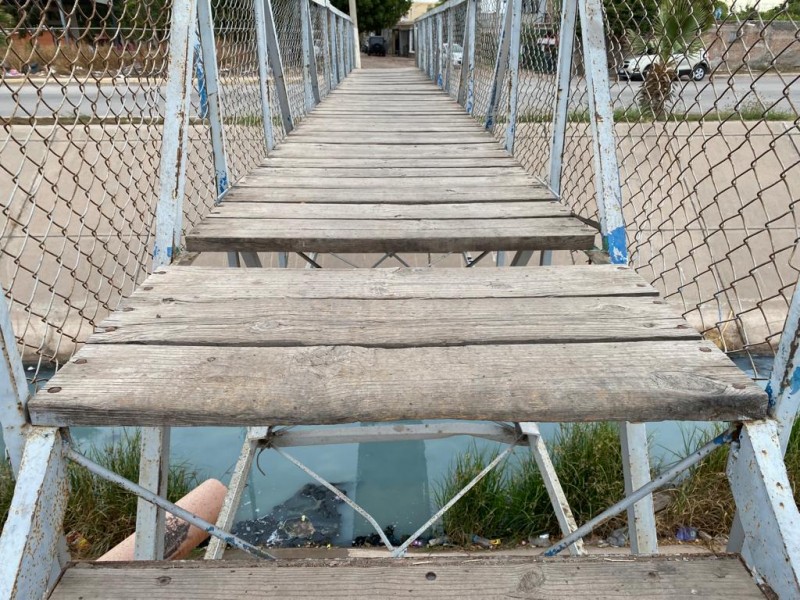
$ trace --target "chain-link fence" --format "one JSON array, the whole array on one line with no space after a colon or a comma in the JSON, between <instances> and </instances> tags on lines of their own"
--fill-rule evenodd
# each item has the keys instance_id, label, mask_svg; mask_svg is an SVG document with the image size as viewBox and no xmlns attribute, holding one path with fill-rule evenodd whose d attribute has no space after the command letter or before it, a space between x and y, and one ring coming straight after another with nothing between
<instances>
[{"instance_id":1,"label":"chain-link fence","mask_svg":"<svg viewBox=\"0 0 800 600\"><path fill-rule=\"evenodd\" d=\"M603 19L622 193L631 264L685 314L689 321L759 378L767 377L772 355L783 327L800 266L794 252L798 236L796 205L800 191L800 136L797 107L800 100L800 15L791 3L773 7L735 2L730 6L709 0L603 0ZM435 41L438 30L475 5L474 34L462 28L464 73L472 71L472 81L464 82L459 99L482 124L488 120L498 140L505 140L509 119L512 60L518 60L514 154L531 173L561 192L562 201L584 218L599 222L595 190L595 172L590 103L579 16L566 14L561 2L520 1L517 46L511 41L513 1L451 1L417 20L417 34L422 42L418 63L437 81L436 52L448 53ZM568 95L558 95L558 68L569 68ZM556 255L553 261L587 261L586 255ZM564 152L552 157L553 142L561 135ZM555 130L560 105L565 126ZM469 35L474 35L474 47L468 48Z\"/></svg>"},{"instance_id":2,"label":"chain-link fence","mask_svg":"<svg viewBox=\"0 0 800 600\"><path fill-rule=\"evenodd\" d=\"M31 379L46 375L71 356L104 317L143 280L152 267L156 213L161 187L159 172L165 123L172 19L171 3L164 0L74 0L16 0L0 4L0 201L4 218L0 232L0 272L13 328ZM201 0L191 41L193 90L188 100L188 146L181 152L186 165L183 229L198 223L218 199L218 191L246 174L267 155L269 128L276 142L284 136L285 115L295 124L309 109L304 103L304 39L316 64L321 98L347 74L331 57L342 54L353 39L345 35L350 19L324 2L310 0ZM300 20L302 2L308 2L311 33L305 36ZM280 97L284 88L291 114L282 115ZM284 86L276 75L275 50L279 51ZM215 128L224 144L222 157L213 142ZM270 25L277 34L277 47L270 47ZM225 165L227 182L219 182L219 164ZM202 14L209 15L213 26L204 30ZM260 7L268 11L272 18L258 17ZM264 114L270 114L270 128L265 127ZM265 99L271 110L262 110Z\"/></svg>"}]
</instances>

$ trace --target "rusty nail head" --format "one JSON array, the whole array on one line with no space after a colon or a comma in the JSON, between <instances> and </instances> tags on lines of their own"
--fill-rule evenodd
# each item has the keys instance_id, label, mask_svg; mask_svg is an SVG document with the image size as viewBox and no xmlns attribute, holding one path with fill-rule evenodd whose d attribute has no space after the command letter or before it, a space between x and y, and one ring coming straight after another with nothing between
<instances>
[{"instance_id":1,"label":"rusty nail head","mask_svg":"<svg viewBox=\"0 0 800 600\"><path fill-rule=\"evenodd\" d=\"M56 386L48 388L48 392L51 393L57 393L61 391L62 389L62 388L58 386Z\"/></svg>"}]
</instances>

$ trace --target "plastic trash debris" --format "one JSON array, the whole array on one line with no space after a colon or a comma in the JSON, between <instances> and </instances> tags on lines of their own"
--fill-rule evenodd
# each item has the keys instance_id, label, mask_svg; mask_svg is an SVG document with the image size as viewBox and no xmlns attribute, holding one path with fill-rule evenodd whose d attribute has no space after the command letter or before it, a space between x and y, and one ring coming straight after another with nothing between
<instances>
[{"instance_id":1,"label":"plastic trash debris","mask_svg":"<svg viewBox=\"0 0 800 600\"><path fill-rule=\"evenodd\" d=\"M550 535L548 533L544 533L537 536L530 536L528 539L528 543L532 546L544 548L551 545L550 539Z\"/></svg>"},{"instance_id":2,"label":"plastic trash debris","mask_svg":"<svg viewBox=\"0 0 800 600\"><path fill-rule=\"evenodd\" d=\"M450 540L448 536L443 536L439 537L431 538L427 543L428 547L442 546L450 544Z\"/></svg>"},{"instance_id":3,"label":"plastic trash debris","mask_svg":"<svg viewBox=\"0 0 800 600\"><path fill-rule=\"evenodd\" d=\"M627 545L628 539L627 527L623 527L614 530L605 540L609 545L616 547L623 547Z\"/></svg>"},{"instance_id":4,"label":"plastic trash debris","mask_svg":"<svg viewBox=\"0 0 800 600\"><path fill-rule=\"evenodd\" d=\"M682 526L678 528L675 536L678 541L685 542L693 542L697 540L698 535L698 531L694 527L686 526Z\"/></svg>"},{"instance_id":5,"label":"plastic trash debris","mask_svg":"<svg viewBox=\"0 0 800 600\"><path fill-rule=\"evenodd\" d=\"M486 538L473 534L471 539L472 543L481 547L488 549L492 547L492 541Z\"/></svg>"}]
</instances>

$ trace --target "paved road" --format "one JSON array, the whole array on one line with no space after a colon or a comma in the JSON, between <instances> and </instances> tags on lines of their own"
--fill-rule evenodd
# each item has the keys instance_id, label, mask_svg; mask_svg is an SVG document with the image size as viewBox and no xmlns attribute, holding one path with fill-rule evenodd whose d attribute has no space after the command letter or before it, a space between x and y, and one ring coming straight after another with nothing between
<instances>
[{"instance_id":1,"label":"paved road","mask_svg":"<svg viewBox=\"0 0 800 600\"><path fill-rule=\"evenodd\" d=\"M157 117L163 115L163 88L136 80L125 83L73 84L63 86L52 82L42 86L33 83L9 82L12 89L0 86L0 117L47 117L56 114L64 116L78 115L104 117L119 115L138 117ZM738 105L762 105L797 114L800 110L800 76L790 75L781 77L770 73L755 80L749 76L724 77L719 76L699 82L682 81L676 86L677 108L694 113L701 113L712 109L729 110ZM615 108L628 108L636 105L636 97L641 87L640 82L613 82L612 95L615 100ZM579 81L573 107L586 106L585 85ZM250 97L258 98L257 85L248 83L238 91ZM528 89L532 95L536 84L534 74L523 87L523 95ZM200 105L196 93L193 99L195 115Z\"/></svg>"}]
</instances>

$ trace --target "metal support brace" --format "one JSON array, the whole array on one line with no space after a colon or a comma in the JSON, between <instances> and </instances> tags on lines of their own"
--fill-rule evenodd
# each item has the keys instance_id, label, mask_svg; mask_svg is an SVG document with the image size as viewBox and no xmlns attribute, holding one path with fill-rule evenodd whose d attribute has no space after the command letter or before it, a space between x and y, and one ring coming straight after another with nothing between
<instances>
[{"instance_id":1,"label":"metal support brace","mask_svg":"<svg viewBox=\"0 0 800 600\"><path fill-rule=\"evenodd\" d=\"M311 68L312 62L315 62L313 43L313 35L311 31L309 0L297 0L299 4L301 27L302 70L304 94L304 108L306 114L310 113L315 104L315 93L314 95ZM317 90L316 100L318 103L318 92Z\"/></svg>"},{"instance_id":2,"label":"metal support brace","mask_svg":"<svg viewBox=\"0 0 800 600\"><path fill-rule=\"evenodd\" d=\"M738 443L732 446L727 471L749 553L747 563L773 590L779 598L800 598L800 537L796 534L800 527L800 514L795 503L783 460L777 425L774 420L745 423L742 427Z\"/></svg>"},{"instance_id":3,"label":"metal support brace","mask_svg":"<svg viewBox=\"0 0 800 600\"><path fill-rule=\"evenodd\" d=\"M26 405L29 395L27 380L11 322L9 306L4 290L0 286L0 332L3 355L0 359L0 423L5 447L10 459L13 475L17 477L25 445L25 431L27 426ZM0 460L5 459L0 455Z\"/></svg>"},{"instance_id":4,"label":"metal support brace","mask_svg":"<svg viewBox=\"0 0 800 600\"><path fill-rule=\"evenodd\" d=\"M266 22L266 41L269 60L273 75L280 108L283 127L286 134L290 133L293 129L293 121L286 86L279 43L274 18L271 0L263 0L264 6L264 14Z\"/></svg>"},{"instance_id":5,"label":"metal support brace","mask_svg":"<svg viewBox=\"0 0 800 600\"><path fill-rule=\"evenodd\" d=\"M326 6L322 21L321 28L323 39L322 47L323 53L323 75L328 85L328 94L332 91L335 86L332 69L329 28L329 23L327 5Z\"/></svg>"},{"instance_id":6,"label":"metal support brace","mask_svg":"<svg viewBox=\"0 0 800 600\"><path fill-rule=\"evenodd\" d=\"M444 58L445 66L445 77L444 88L448 95L451 93L453 62L452 58L453 52L454 24L454 17L453 10L451 9L446 12L441 14L447 14L447 43L448 47L447 52Z\"/></svg>"},{"instance_id":7,"label":"metal support brace","mask_svg":"<svg viewBox=\"0 0 800 600\"><path fill-rule=\"evenodd\" d=\"M172 262L181 241L183 217L183 202L186 174L190 103L192 88L192 58L197 3L188 1L174 4L171 15L169 61L165 98L165 114L161 152L159 200L156 209L156 226L153 256L153 270ZM143 428L139 481L141 486L158 494L166 495L167 477L169 462L169 428ZM165 513L152 505L140 501L137 506L135 558L154 560L163 558Z\"/></svg>"},{"instance_id":8,"label":"metal support brace","mask_svg":"<svg viewBox=\"0 0 800 600\"><path fill-rule=\"evenodd\" d=\"M339 63L337 41L336 18L335 14L328 9L327 15L329 32L329 39L331 54L331 68L330 72L331 76L331 88L332 90L336 88L341 79L338 67Z\"/></svg>"},{"instance_id":9,"label":"metal support brace","mask_svg":"<svg viewBox=\"0 0 800 600\"><path fill-rule=\"evenodd\" d=\"M253 460L258 447L258 440L250 437L250 429L248 429L244 443L229 484L222 508L217 519L216 526L220 529L226 531L230 530L243 495L251 469ZM222 559L227 543L219 538L214 537L210 540L204 556L206 560Z\"/></svg>"},{"instance_id":10,"label":"metal support brace","mask_svg":"<svg viewBox=\"0 0 800 600\"><path fill-rule=\"evenodd\" d=\"M428 61L427 68L428 75L431 80L435 82L435 68L436 50L434 46L433 31L433 18L429 18L425 20L427 27L427 48L426 52Z\"/></svg>"},{"instance_id":11,"label":"metal support brace","mask_svg":"<svg viewBox=\"0 0 800 600\"><path fill-rule=\"evenodd\" d=\"M63 523L69 492L69 487L61 433L55 428L35 427L31 428L24 451L13 498L0 540L0 598L24 600L47 597L57 580L53 573L60 574L63 539Z\"/></svg>"},{"instance_id":12,"label":"metal support brace","mask_svg":"<svg viewBox=\"0 0 800 600\"><path fill-rule=\"evenodd\" d=\"M467 9L464 36L463 50L465 54L462 58L460 85L458 102L464 106L467 113L472 115L474 107L474 83L475 61L475 38L477 14L477 0L467 0Z\"/></svg>"},{"instance_id":13,"label":"metal support brace","mask_svg":"<svg viewBox=\"0 0 800 600\"><path fill-rule=\"evenodd\" d=\"M488 130L492 128L495 122L496 111L505 77L506 68L508 63L510 40L509 31L511 27L512 11L509 6L506 6L506 12L504 17L502 18L496 59L492 81L490 88L488 104L485 119L485 128Z\"/></svg>"},{"instance_id":14,"label":"metal support brace","mask_svg":"<svg viewBox=\"0 0 800 600\"><path fill-rule=\"evenodd\" d=\"M561 177L562 163L568 118L568 112L570 93L570 86L574 48L577 8L577 0L568 0L562 4L561 26L559 36L558 59L556 81L557 81L552 138L551 142L548 183L554 194L559 198L561 193Z\"/></svg>"},{"instance_id":15,"label":"metal support brace","mask_svg":"<svg viewBox=\"0 0 800 600\"><path fill-rule=\"evenodd\" d=\"M254 16L256 34L259 83L264 135L267 153L271 152L274 148L274 136L271 111L271 105L268 80L268 57L266 37L266 19L262 0L253 0Z\"/></svg>"},{"instance_id":16,"label":"metal support brace","mask_svg":"<svg viewBox=\"0 0 800 600\"><path fill-rule=\"evenodd\" d=\"M216 48L214 29L210 0L198 0L197 7L198 28L199 32L202 69L198 69L198 78L203 75L202 82L206 90L209 119L217 190L216 204L220 201L229 188L229 180L220 96Z\"/></svg>"},{"instance_id":17,"label":"metal support brace","mask_svg":"<svg viewBox=\"0 0 800 600\"><path fill-rule=\"evenodd\" d=\"M622 458L624 482L626 495L630 495L633 491L649 483L651 479L646 426L641 424L626 423L620 424L620 439L622 447ZM658 554L658 548L653 501L651 494L627 508L629 535L632 554Z\"/></svg>"},{"instance_id":18,"label":"metal support brace","mask_svg":"<svg viewBox=\"0 0 800 600\"><path fill-rule=\"evenodd\" d=\"M443 18L442 13L439 13L434 16L436 29L435 68L435 80L439 88L443 87L443 43Z\"/></svg>"},{"instance_id":19,"label":"metal support brace","mask_svg":"<svg viewBox=\"0 0 800 600\"><path fill-rule=\"evenodd\" d=\"M345 50L343 42L344 38L342 19L335 15L336 31L336 38L338 65L337 64L338 74L338 78L340 82L346 77L344 54Z\"/></svg>"},{"instance_id":20,"label":"metal support brace","mask_svg":"<svg viewBox=\"0 0 800 600\"><path fill-rule=\"evenodd\" d=\"M577 530L577 525L566 497L541 435L537 424L528 422L522 422L518 424L520 429L526 436L535 461L540 472L562 532L565 537ZM570 555L577 556L586 554L583 545L583 541L579 539L569 546Z\"/></svg>"},{"instance_id":21,"label":"metal support brace","mask_svg":"<svg viewBox=\"0 0 800 600\"><path fill-rule=\"evenodd\" d=\"M785 455L789 440L800 406L800 278L794 290L781 337L775 355L769 381L766 388L769 399L769 414L777 423L782 453ZM744 546L744 533L738 512L736 512L727 551L742 554L746 561L750 559L751 549Z\"/></svg>"},{"instance_id":22,"label":"metal support brace","mask_svg":"<svg viewBox=\"0 0 800 600\"><path fill-rule=\"evenodd\" d=\"M507 10L511 13L509 39L508 67L511 83L508 100L509 104L508 110L509 122L506 129L505 146L506 151L513 155L516 129L519 83L519 62L521 38L522 12L522 0L511 0Z\"/></svg>"},{"instance_id":23,"label":"metal support brace","mask_svg":"<svg viewBox=\"0 0 800 600\"><path fill-rule=\"evenodd\" d=\"M616 150L615 136L606 51L602 0L578 0L582 34L591 130L592 134L596 197L604 249L608 254L612 264L627 264L628 260L626 235L622 207L622 201Z\"/></svg>"}]
</instances>

